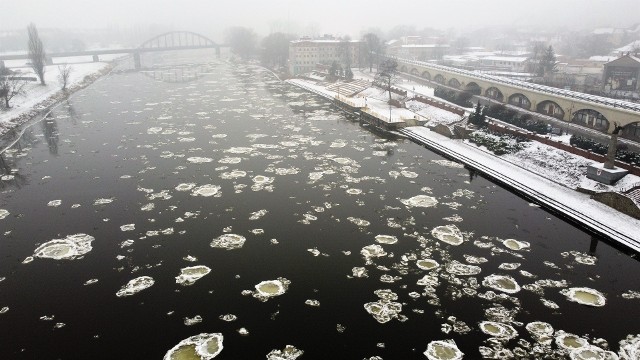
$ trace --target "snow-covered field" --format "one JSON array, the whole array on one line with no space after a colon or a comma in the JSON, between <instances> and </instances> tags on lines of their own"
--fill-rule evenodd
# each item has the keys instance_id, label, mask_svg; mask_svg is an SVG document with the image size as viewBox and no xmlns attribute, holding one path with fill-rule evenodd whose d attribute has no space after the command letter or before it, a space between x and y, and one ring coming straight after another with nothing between
<instances>
[{"instance_id":1,"label":"snow-covered field","mask_svg":"<svg viewBox=\"0 0 640 360\"><path fill-rule=\"evenodd\" d=\"M62 85L59 76L59 65L55 64L45 67L45 79L46 85L40 85L40 81L30 82L26 85L24 94L15 96L10 102L10 109L0 108L0 134L4 134L10 129L28 120L39 111L49 106L66 95L61 90ZM85 57L68 58L68 62L71 71L67 87L69 94L93 81L102 73L109 70L110 62L83 62ZM25 66L25 60L17 60L13 61L6 61L5 65L12 70L19 71L21 76L36 77L32 69ZM111 55L108 59L114 59Z\"/></svg>"}]
</instances>

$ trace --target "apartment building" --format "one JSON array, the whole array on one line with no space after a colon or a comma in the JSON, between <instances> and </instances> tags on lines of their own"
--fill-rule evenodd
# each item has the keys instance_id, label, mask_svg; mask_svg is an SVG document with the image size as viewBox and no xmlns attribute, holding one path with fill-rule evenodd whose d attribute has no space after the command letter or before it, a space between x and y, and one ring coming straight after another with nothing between
<instances>
[{"instance_id":1,"label":"apartment building","mask_svg":"<svg viewBox=\"0 0 640 360\"><path fill-rule=\"evenodd\" d=\"M320 66L329 66L335 61L343 67L348 59L349 63L352 67L359 66L361 59L361 54L363 51L363 42L358 40L342 40L326 35L320 39L303 38L289 42L289 53L288 66L290 75L296 75L309 72L315 70Z\"/></svg>"}]
</instances>

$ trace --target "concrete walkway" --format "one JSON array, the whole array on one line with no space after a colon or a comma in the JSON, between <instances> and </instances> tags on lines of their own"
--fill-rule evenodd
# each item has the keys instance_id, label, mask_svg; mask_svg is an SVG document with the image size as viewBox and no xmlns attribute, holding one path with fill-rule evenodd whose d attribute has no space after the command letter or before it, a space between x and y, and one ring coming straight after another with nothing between
<instances>
[{"instance_id":1,"label":"concrete walkway","mask_svg":"<svg viewBox=\"0 0 640 360\"><path fill-rule=\"evenodd\" d=\"M455 159L495 180L532 199L554 212L639 253L640 251L640 221L617 211L603 204L591 199L588 195L580 193L562 186L538 175L516 166L488 152L466 144L462 141L451 139L435 133L424 127L408 127L399 131L416 142L422 144L435 151Z\"/></svg>"}]
</instances>

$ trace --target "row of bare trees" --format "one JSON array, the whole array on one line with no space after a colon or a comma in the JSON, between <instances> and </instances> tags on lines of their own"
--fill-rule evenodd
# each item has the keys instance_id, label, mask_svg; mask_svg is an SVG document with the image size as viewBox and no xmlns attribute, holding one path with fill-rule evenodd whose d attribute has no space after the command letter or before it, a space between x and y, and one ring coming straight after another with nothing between
<instances>
[{"instance_id":1,"label":"row of bare trees","mask_svg":"<svg viewBox=\"0 0 640 360\"><path fill-rule=\"evenodd\" d=\"M16 96L26 94L25 88L30 78L24 76L18 71L13 71L0 64L0 98L5 101L0 106L6 108L10 108L10 101ZM32 23L27 26L28 38L28 56L30 65L40 82L42 86L46 85L45 79L46 63L46 51L35 24ZM63 91L66 91L72 70L72 68L66 64L58 67L59 72L58 79Z\"/></svg>"}]
</instances>

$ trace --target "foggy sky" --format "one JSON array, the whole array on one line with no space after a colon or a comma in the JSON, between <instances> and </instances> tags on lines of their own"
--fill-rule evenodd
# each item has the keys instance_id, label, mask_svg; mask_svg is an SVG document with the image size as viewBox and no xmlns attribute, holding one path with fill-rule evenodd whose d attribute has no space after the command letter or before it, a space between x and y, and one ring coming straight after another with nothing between
<instances>
[{"instance_id":1,"label":"foggy sky","mask_svg":"<svg viewBox=\"0 0 640 360\"><path fill-rule=\"evenodd\" d=\"M399 24L414 25L418 29L429 27L445 30L450 29L470 29L491 25L536 26L541 29L560 27L591 29L595 27L624 27L640 22L640 0L436 0L396 0L390 1L372 0L141 0L2 0L2 10L0 14L0 30L24 29L31 21L41 28L96 28L144 26L157 24L169 27L173 30L186 30L199 32L221 40L222 31L229 26L247 26L264 35L276 31L288 31L300 34L311 31L359 37L363 29L376 28L387 30Z\"/></svg>"}]
</instances>

